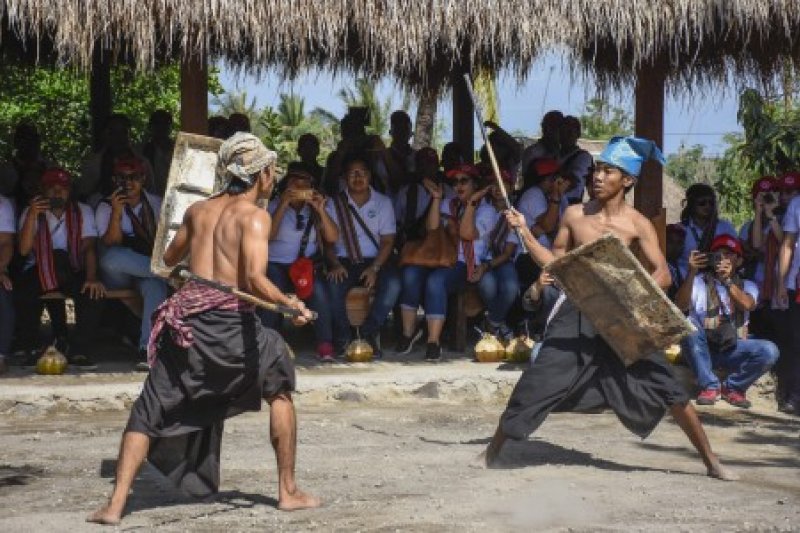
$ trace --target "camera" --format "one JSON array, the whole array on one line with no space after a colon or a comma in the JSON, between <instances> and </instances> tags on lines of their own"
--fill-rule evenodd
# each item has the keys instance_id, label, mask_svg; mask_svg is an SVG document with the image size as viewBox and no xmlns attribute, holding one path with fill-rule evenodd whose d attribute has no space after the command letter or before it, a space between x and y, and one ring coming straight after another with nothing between
<instances>
[{"instance_id":1,"label":"camera","mask_svg":"<svg viewBox=\"0 0 800 533\"><path fill-rule=\"evenodd\" d=\"M53 197L55 198L49 198L49 208L52 209L59 209L64 207L66 203L66 202L63 198L57 197Z\"/></svg>"},{"instance_id":2,"label":"camera","mask_svg":"<svg viewBox=\"0 0 800 533\"><path fill-rule=\"evenodd\" d=\"M305 189L301 190L295 190L294 195L297 200L309 201L313 198L314 190L312 189Z\"/></svg>"},{"instance_id":3,"label":"camera","mask_svg":"<svg viewBox=\"0 0 800 533\"><path fill-rule=\"evenodd\" d=\"M722 254L719 250L714 252L710 252L706 253L707 261L708 259L706 270L710 272L716 272L717 268L719 264L722 259Z\"/></svg>"},{"instance_id":4,"label":"camera","mask_svg":"<svg viewBox=\"0 0 800 533\"><path fill-rule=\"evenodd\" d=\"M765 192L767 193L763 193L762 199L765 204L772 204L777 202L777 200L774 194L770 192Z\"/></svg>"}]
</instances>

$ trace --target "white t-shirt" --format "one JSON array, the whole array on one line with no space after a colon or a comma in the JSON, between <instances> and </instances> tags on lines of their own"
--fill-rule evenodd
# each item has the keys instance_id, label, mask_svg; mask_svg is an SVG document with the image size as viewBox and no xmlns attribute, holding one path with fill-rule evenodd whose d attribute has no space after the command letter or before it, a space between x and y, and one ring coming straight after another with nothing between
<instances>
[{"instance_id":1,"label":"white t-shirt","mask_svg":"<svg viewBox=\"0 0 800 533\"><path fill-rule=\"evenodd\" d=\"M518 210L525 216L526 224L531 228L535 223L537 218L546 212L550 205L549 200L541 188L534 186L527 190L518 201ZM553 246L550 237L545 234L541 234L537 239L539 243L549 249ZM561 200L559 207L559 221L569 204L565 195Z\"/></svg>"},{"instance_id":2,"label":"white t-shirt","mask_svg":"<svg viewBox=\"0 0 800 533\"><path fill-rule=\"evenodd\" d=\"M66 212L62 213L61 218L58 218L49 210L45 212L48 229L50 233L53 250L68 250L68 239L66 219ZM94 214L91 208L85 203L77 202L82 216L81 238L94 238L98 237ZM35 257L32 251L26 261L25 268L29 267L35 263ZM19 220L19 226L21 229L29 208L25 208L22 213ZM36 225L36 233L40 230L37 220Z\"/></svg>"},{"instance_id":3,"label":"white t-shirt","mask_svg":"<svg viewBox=\"0 0 800 533\"><path fill-rule=\"evenodd\" d=\"M759 287L762 287L764 281L765 265L763 254L758 262L752 279ZM750 237L750 233L753 226L753 222L752 220L742 225L739 234L739 238L743 243L748 241ZM764 243L768 237L771 230L769 222L763 225L762 233L763 241ZM776 261L776 270L778 266Z\"/></svg>"},{"instance_id":4,"label":"white t-shirt","mask_svg":"<svg viewBox=\"0 0 800 533\"><path fill-rule=\"evenodd\" d=\"M291 264L297 259L303 235L308 224L310 224L313 208L306 203L298 212L290 206L286 207L275 237L269 241L269 261L284 264ZM307 245L304 254L305 258L313 256L317 250L317 231L312 227L309 232ZM279 199L274 199L269 203L268 210L272 216L276 212L280 203ZM298 227L298 214L299 216L299 230Z\"/></svg>"},{"instance_id":5,"label":"white t-shirt","mask_svg":"<svg viewBox=\"0 0 800 533\"><path fill-rule=\"evenodd\" d=\"M478 234L478 238L472 242L474 257L474 266L480 263L481 259L485 257L488 249L488 238L489 234L493 228L493 225L488 217L484 215L478 216L484 204L476 209L476 218L475 223ZM441 223L451 224L453 221L450 207L452 202L451 199L440 203L440 213L442 217ZM459 240L458 247L458 256L457 260L466 264L463 241Z\"/></svg>"},{"instance_id":6,"label":"white t-shirt","mask_svg":"<svg viewBox=\"0 0 800 533\"><path fill-rule=\"evenodd\" d=\"M694 282L692 292L692 306L688 317L698 329L703 329L703 321L705 320L708 306L706 285L703 277L698 275L694 278ZM717 290L720 297L720 304L724 311L728 316L732 316L734 311L731 302L728 290L718 281L715 280ZM748 294L756 301L758 301L759 293L758 288L755 283L749 280L744 280L743 287L744 292ZM749 322L749 312L744 312L745 325Z\"/></svg>"},{"instance_id":7,"label":"white t-shirt","mask_svg":"<svg viewBox=\"0 0 800 533\"><path fill-rule=\"evenodd\" d=\"M0 195L0 233L16 233L16 223L14 209L14 205L12 201L4 196Z\"/></svg>"},{"instance_id":8,"label":"white t-shirt","mask_svg":"<svg viewBox=\"0 0 800 533\"><path fill-rule=\"evenodd\" d=\"M482 256L478 257L480 261L488 261L493 258L491 238L491 235L503 215L492 206L483 202L478 208L476 212L476 226L481 234L481 238L485 241L485 250ZM514 231L509 230L504 243L514 243L519 249L519 242ZM512 254L510 260L513 261L516 255Z\"/></svg>"},{"instance_id":9,"label":"white t-shirt","mask_svg":"<svg viewBox=\"0 0 800 533\"><path fill-rule=\"evenodd\" d=\"M348 192L344 192L349 204L353 206L364 222L379 245L381 237L396 234L396 226L394 210L391 201L388 196L381 194L370 187L370 198L363 206L359 207L351 199ZM362 256L366 258L375 258L379 252L357 220L353 216L353 225ZM343 227L338 218L334 201L330 199L325 207L330 216L340 229L340 237L333 247L337 257L348 257L344 241Z\"/></svg>"},{"instance_id":10,"label":"white t-shirt","mask_svg":"<svg viewBox=\"0 0 800 533\"><path fill-rule=\"evenodd\" d=\"M393 203L394 206L395 216L398 227L402 226L405 222L406 210L409 186L403 186L397 194ZM415 211L415 219L422 217L425 212L430 201L430 196L426 188L421 184L415 184L418 190L417 197L417 203ZM454 191L449 185L444 184L443 189L444 197L443 201L447 201L454 196Z\"/></svg>"},{"instance_id":11,"label":"white t-shirt","mask_svg":"<svg viewBox=\"0 0 800 533\"><path fill-rule=\"evenodd\" d=\"M688 224L683 226L686 231L683 253L679 259L678 264L682 277L685 278L688 272L688 261L691 251L697 250L699 238L702 238L703 229L690 220ZM714 237L725 234L734 236L738 234L734 226L729 221L722 219L718 219Z\"/></svg>"},{"instance_id":12,"label":"white t-shirt","mask_svg":"<svg viewBox=\"0 0 800 533\"><path fill-rule=\"evenodd\" d=\"M783 220L783 231L797 235L800 233L800 196L796 196L790 202ZM800 239L797 240L793 253L789 271L785 283L787 290L796 290L798 287L797 279L800 274L800 253L797 252L800 245Z\"/></svg>"},{"instance_id":13,"label":"white t-shirt","mask_svg":"<svg viewBox=\"0 0 800 533\"><path fill-rule=\"evenodd\" d=\"M103 200L97 207L95 214L95 218L98 234L100 236L104 235L108 229L112 212L112 205L108 202ZM143 192L153 211L156 223L159 219L162 202L161 198L143 190ZM123 209L121 219L121 230L124 235L133 236L134 232L133 226L127 211ZM136 217L141 217L142 202L131 209Z\"/></svg>"}]
</instances>

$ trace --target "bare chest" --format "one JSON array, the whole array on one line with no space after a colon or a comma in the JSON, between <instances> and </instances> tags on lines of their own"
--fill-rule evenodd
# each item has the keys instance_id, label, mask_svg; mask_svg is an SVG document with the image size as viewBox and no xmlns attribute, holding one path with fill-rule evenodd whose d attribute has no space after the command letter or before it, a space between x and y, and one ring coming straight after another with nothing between
<instances>
[{"instance_id":1,"label":"bare chest","mask_svg":"<svg viewBox=\"0 0 800 533\"><path fill-rule=\"evenodd\" d=\"M610 217L597 214L585 215L575 220L570 227L573 245L578 246L592 242L604 235L609 233L617 237L625 244L629 247L637 238L635 225L629 217L623 216L618 216Z\"/></svg>"}]
</instances>

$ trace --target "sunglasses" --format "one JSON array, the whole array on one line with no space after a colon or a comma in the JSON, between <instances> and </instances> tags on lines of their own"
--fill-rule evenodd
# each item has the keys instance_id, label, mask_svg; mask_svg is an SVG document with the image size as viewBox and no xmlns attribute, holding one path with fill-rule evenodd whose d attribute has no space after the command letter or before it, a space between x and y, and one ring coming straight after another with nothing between
<instances>
[{"instance_id":1,"label":"sunglasses","mask_svg":"<svg viewBox=\"0 0 800 533\"><path fill-rule=\"evenodd\" d=\"M699 207L701 207L714 206L716 203L715 199L707 198L705 199L701 199L697 201L695 205Z\"/></svg>"}]
</instances>

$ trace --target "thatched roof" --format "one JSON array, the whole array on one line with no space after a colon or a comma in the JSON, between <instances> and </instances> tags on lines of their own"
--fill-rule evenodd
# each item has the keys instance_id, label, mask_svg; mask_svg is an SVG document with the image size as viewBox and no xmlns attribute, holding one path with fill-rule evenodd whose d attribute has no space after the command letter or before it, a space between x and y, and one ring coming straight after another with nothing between
<instances>
[{"instance_id":1,"label":"thatched roof","mask_svg":"<svg viewBox=\"0 0 800 533\"><path fill-rule=\"evenodd\" d=\"M87 68L97 43L110 53L120 54L144 69L154 66L160 58L209 52L211 56L251 70L280 65L290 74L311 66L353 69L372 74L394 74L409 85L419 87L424 80L442 83L453 64L467 58L475 65L509 68L524 76L540 53L557 49L596 74L604 85L630 82L640 64L662 64L671 79L690 81L717 79L731 66L738 75L773 71L800 58L800 2L794 0L488 0L0 0L0 37L5 50L53 53L56 60Z\"/></svg>"}]
</instances>

